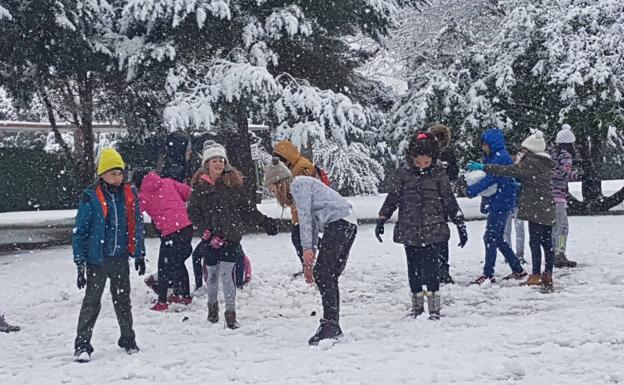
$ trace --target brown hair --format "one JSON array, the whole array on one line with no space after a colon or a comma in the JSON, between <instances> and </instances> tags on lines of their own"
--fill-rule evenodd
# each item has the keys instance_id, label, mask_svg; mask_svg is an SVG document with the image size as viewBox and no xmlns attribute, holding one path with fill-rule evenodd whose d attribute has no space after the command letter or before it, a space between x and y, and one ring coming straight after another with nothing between
<instances>
[{"instance_id":1,"label":"brown hair","mask_svg":"<svg viewBox=\"0 0 624 385\"><path fill-rule=\"evenodd\" d=\"M219 180L222 180L224 185L228 187L239 187L243 186L244 176L239 170L228 165L227 164ZM191 181L191 185L194 187L199 182L202 175L209 175L208 167L208 163L206 161L200 170L196 173L194 175Z\"/></svg>"},{"instance_id":2,"label":"brown hair","mask_svg":"<svg viewBox=\"0 0 624 385\"><path fill-rule=\"evenodd\" d=\"M289 207L294 206L294 201L292 195L290 191L290 185L293 178L287 178L283 179L276 183L274 185L276 189L275 194L274 194L278 202L281 207Z\"/></svg>"}]
</instances>

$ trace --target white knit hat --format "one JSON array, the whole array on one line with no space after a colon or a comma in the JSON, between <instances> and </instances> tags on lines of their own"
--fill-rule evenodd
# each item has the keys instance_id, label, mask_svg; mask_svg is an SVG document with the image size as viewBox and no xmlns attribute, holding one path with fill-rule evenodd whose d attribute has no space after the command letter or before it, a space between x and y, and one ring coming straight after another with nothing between
<instances>
[{"instance_id":1,"label":"white knit hat","mask_svg":"<svg viewBox=\"0 0 624 385\"><path fill-rule=\"evenodd\" d=\"M522 142L522 147L527 149L533 153L537 154L544 152L546 148L546 144L544 139L543 134L540 130L536 130Z\"/></svg>"},{"instance_id":2,"label":"white knit hat","mask_svg":"<svg viewBox=\"0 0 624 385\"><path fill-rule=\"evenodd\" d=\"M222 157L226 163L229 163L226 150L222 145L215 142L211 140L206 140L208 141L204 142L202 156L202 163L206 162L212 158L217 157Z\"/></svg>"},{"instance_id":3,"label":"white knit hat","mask_svg":"<svg viewBox=\"0 0 624 385\"><path fill-rule=\"evenodd\" d=\"M273 184L277 183L285 179L292 178L292 174L290 170L275 156L272 160L272 164L265 168L264 173L264 186L268 187Z\"/></svg>"},{"instance_id":4,"label":"white knit hat","mask_svg":"<svg viewBox=\"0 0 624 385\"><path fill-rule=\"evenodd\" d=\"M575 143L576 138L575 137L574 133L572 132L571 127L569 124L563 124L561 130L557 133L555 143L558 144Z\"/></svg>"}]
</instances>

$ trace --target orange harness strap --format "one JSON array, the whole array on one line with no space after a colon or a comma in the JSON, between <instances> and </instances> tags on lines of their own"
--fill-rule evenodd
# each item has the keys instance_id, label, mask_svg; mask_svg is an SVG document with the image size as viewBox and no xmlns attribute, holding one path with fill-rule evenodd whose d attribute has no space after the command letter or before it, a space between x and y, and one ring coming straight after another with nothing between
<instances>
[{"instance_id":1,"label":"orange harness strap","mask_svg":"<svg viewBox=\"0 0 624 385\"><path fill-rule=\"evenodd\" d=\"M132 256L135 254L136 248L136 219L135 215L136 207L136 201L130 184L125 184L124 187L125 211L128 231L128 250ZM99 202L102 208L102 209L105 220L108 215L108 206L102 189L100 185L98 185L95 190Z\"/></svg>"}]
</instances>

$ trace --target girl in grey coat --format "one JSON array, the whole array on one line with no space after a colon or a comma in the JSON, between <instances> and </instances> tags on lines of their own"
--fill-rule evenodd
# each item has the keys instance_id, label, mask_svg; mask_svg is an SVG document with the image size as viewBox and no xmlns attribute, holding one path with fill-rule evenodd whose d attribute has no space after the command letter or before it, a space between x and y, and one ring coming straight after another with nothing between
<instances>
[{"instance_id":1,"label":"girl in grey coat","mask_svg":"<svg viewBox=\"0 0 624 385\"><path fill-rule=\"evenodd\" d=\"M308 341L310 345L315 345L324 339L334 339L343 335L339 323L339 294L338 279L344 269L357 232L357 220L353 213L351 205L335 191L316 178L305 176L292 177L290 170L280 162L278 158L274 158L272 164L265 170L264 183L275 196L282 207L296 207L299 217L299 230L303 252L304 276L307 283L316 283L321 294L323 309L323 317L320 321L320 326L315 334ZM319 232L324 234L319 241Z\"/></svg>"},{"instance_id":2,"label":"girl in grey coat","mask_svg":"<svg viewBox=\"0 0 624 385\"><path fill-rule=\"evenodd\" d=\"M409 144L408 164L396 171L389 185L389 192L379 213L376 230L377 239L381 242L381 236L384 232L384 224L397 208L399 209L399 218L394 230L394 242L404 244L407 256L409 284L412 296L412 316L418 316L424 312L424 297L423 284L427 286L428 296L427 296L430 319L439 319L440 314L439 275L439 258L446 248L450 235L447 218L451 219L457 226L460 236L460 246L463 247L468 240L463 215L453 194L448 176L444 168L435 164L436 145L433 135L428 133L418 133Z\"/></svg>"}]
</instances>

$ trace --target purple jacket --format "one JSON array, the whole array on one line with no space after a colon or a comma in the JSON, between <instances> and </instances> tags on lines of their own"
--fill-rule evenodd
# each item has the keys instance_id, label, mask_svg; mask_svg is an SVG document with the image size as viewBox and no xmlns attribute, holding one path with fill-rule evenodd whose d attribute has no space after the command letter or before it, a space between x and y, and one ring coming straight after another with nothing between
<instances>
[{"instance_id":1,"label":"purple jacket","mask_svg":"<svg viewBox=\"0 0 624 385\"><path fill-rule=\"evenodd\" d=\"M156 172L150 172L143 180L139 196L141 204L141 210L146 212L151 218L153 223L162 236L166 236L171 234L192 224L187 213L186 203L190 197L191 189L188 185L178 182L170 178L161 178Z\"/></svg>"},{"instance_id":2,"label":"purple jacket","mask_svg":"<svg viewBox=\"0 0 624 385\"><path fill-rule=\"evenodd\" d=\"M568 195L568 182L574 181L578 179L578 172L572 168L572 155L564 149L555 149L552 154L552 160L556 163L553 170L552 187L554 199L555 203L566 203Z\"/></svg>"}]
</instances>

